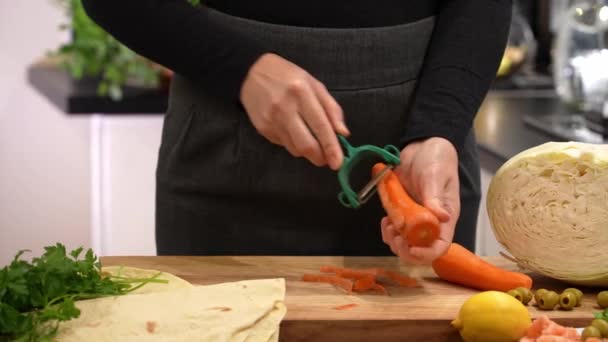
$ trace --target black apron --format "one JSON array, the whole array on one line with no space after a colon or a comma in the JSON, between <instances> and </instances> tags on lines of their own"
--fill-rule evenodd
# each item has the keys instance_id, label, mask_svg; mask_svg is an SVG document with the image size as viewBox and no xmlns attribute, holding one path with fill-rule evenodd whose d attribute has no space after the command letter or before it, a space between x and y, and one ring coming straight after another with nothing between
<instances>
[{"instance_id":1,"label":"black apron","mask_svg":"<svg viewBox=\"0 0 608 342\"><path fill-rule=\"evenodd\" d=\"M380 220L385 214L377 195L359 209L344 208L338 200L339 186L336 172L327 167L319 168L302 158L295 158L282 147L273 144L257 133L241 106L233 101L214 97L198 84L176 74L171 85L169 104L164 124L157 168L156 201L156 241L158 255L392 255L381 239ZM210 9L209 19L250 39L258 41L304 69L323 82L344 110L345 120L351 132L349 140L352 145L371 144L381 146L397 144L405 129L408 111L434 26L434 16L403 25L373 28L336 29L296 27L264 23L235 17ZM479 200L479 169L474 138L472 132L460 157L462 212L454 240L473 250ZM379 160L370 160L357 165L350 176L355 192L370 179L371 164Z\"/></svg>"}]
</instances>

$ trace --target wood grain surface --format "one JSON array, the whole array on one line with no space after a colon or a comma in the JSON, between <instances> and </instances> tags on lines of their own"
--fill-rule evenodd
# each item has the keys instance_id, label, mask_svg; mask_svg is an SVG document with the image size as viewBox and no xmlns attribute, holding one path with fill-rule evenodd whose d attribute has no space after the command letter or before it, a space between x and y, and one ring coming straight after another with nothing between
<instances>
[{"instance_id":1,"label":"wood grain surface","mask_svg":"<svg viewBox=\"0 0 608 342\"><path fill-rule=\"evenodd\" d=\"M466 299L479 291L440 281L429 266L404 266L395 257L277 257L273 256L197 257L180 256L176 257L122 257L101 257L102 266L119 265L159 270L171 273L192 283L201 285L243 280L281 277L285 278L287 286L286 293L287 314L281 325L280 341L445 341L461 341L457 331L450 326L450 322L457 316L459 308ZM418 278L421 284L419 288L388 287L389 295L369 294L347 294L329 284L301 282L300 277L305 273L317 273L321 265L359 268L380 267L405 273ZM592 313L600 310L595 303L595 296L600 289L581 289L586 293L582 306L570 311L557 310L549 311L538 310L531 302L528 307L532 317L546 315L562 324L579 327L589 324L592 318ZM544 288L560 291L570 285L531 273L534 280L534 289ZM506 269L518 270L514 264L500 256L486 259ZM353 303L357 305L347 310L336 310L335 307Z\"/></svg>"}]
</instances>

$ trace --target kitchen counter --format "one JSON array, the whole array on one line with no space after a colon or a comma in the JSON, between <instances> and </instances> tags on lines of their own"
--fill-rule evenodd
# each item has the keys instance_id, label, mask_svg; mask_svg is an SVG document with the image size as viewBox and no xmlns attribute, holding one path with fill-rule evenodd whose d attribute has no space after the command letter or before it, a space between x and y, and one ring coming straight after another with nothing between
<instances>
[{"instance_id":1,"label":"kitchen counter","mask_svg":"<svg viewBox=\"0 0 608 342\"><path fill-rule=\"evenodd\" d=\"M477 135L482 167L493 173L500 165L520 151L551 140L560 140L559 137L548 135L524 123L525 116L541 116L553 113L565 113L566 109L559 101L552 90L535 89L531 90L502 90L494 89L489 93L479 111L475 123L475 130ZM118 102L97 96L94 84L72 80L68 74L53 67L42 65L35 65L28 70L28 78L33 87L60 109L69 115L101 114L106 115L163 115L167 105L167 91L126 88L124 98Z\"/></svg>"},{"instance_id":2,"label":"kitchen counter","mask_svg":"<svg viewBox=\"0 0 608 342\"><path fill-rule=\"evenodd\" d=\"M477 291L439 280L429 266L407 268L399 263L398 258L392 257L279 257L265 256L251 257L245 256L231 257L121 257L101 257L102 266L120 265L165 271L180 277L194 284L203 285L252 279L281 278L286 279L286 299L287 313L281 325L280 341L369 341L373 340L390 341L461 341L457 331L449 324L456 316L463 302ZM360 268L380 267L409 274L420 280L420 286L416 288L403 288L388 286L389 296L377 294L348 294L329 284L302 282L299 278L305 273L318 273L321 265ZM562 324L579 327L588 325L593 318L592 313L597 311L594 300L595 292L584 290L585 294L582 306L570 311L558 310L540 311L530 303L528 308L533 318L544 314ZM561 292L567 285L532 273L535 288L544 288ZM506 269L517 270L516 265L501 257L490 257L485 259ZM355 303L355 307L339 311L334 307Z\"/></svg>"},{"instance_id":3,"label":"kitchen counter","mask_svg":"<svg viewBox=\"0 0 608 342\"><path fill-rule=\"evenodd\" d=\"M517 91L505 90L496 90L489 92L481 106L475 120L474 125L482 167L493 174L504 162L524 150L551 141L564 141L562 137L552 134L548 134L526 123L526 118L541 118L552 114L565 115L569 112L559 100L553 90L521 90Z\"/></svg>"}]
</instances>

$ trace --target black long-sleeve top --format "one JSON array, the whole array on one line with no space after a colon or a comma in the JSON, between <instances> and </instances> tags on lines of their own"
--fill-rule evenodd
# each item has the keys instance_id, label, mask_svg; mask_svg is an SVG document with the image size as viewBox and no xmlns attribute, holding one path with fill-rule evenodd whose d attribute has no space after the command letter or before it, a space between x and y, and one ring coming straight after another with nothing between
<instances>
[{"instance_id":1,"label":"black long-sleeve top","mask_svg":"<svg viewBox=\"0 0 608 342\"><path fill-rule=\"evenodd\" d=\"M297 1L269 0L248 1L242 0L203 0L200 8L195 8L186 0L82 0L86 13L99 25L132 50L189 78L194 79L229 99L238 101L241 86L251 65L266 51L265 47L214 26L207 19L207 7L234 15L261 21L291 25L321 27L365 27L394 25L415 21L431 15L436 15L436 25L419 81L406 132L401 141L402 146L414 140L434 136L446 138L461 150L476 113L494 78L505 47L510 25L512 0L319 0Z\"/></svg>"}]
</instances>

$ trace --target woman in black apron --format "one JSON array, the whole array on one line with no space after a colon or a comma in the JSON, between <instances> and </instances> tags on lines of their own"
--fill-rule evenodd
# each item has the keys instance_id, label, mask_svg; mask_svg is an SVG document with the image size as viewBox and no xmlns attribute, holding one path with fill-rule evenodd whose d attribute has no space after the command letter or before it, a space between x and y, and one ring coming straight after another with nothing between
<instances>
[{"instance_id":1,"label":"woman in black apron","mask_svg":"<svg viewBox=\"0 0 608 342\"><path fill-rule=\"evenodd\" d=\"M158 255L388 255L402 252L390 235L395 233L383 218L386 214L377 198L358 209L344 208L336 198L340 190L335 169L341 160L333 138L334 157L323 154L327 132L315 131L314 118L333 124L331 133L347 134L351 144L395 145L404 149L400 171L404 182L416 198L426 204L423 192L433 189L441 196L451 196L452 219L442 226L445 241L453 240L474 251L480 193L479 170L472 120L496 73L507 37L511 12L511 0L490 0L347 1L208 1L197 9L185 1L156 1L82 0L89 15L104 28L135 51L175 71L163 132L157 168L156 235ZM370 179L371 160L356 167L350 177L354 189ZM299 150L307 140L302 136L324 140L312 149ZM442 251L435 250L426 256L429 262ZM287 118L299 118L299 126L295 128ZM299 69L304 76L290 84ZM286 93L272 88L287 85ZM297 99L319 99L301 104ZM341 116L348 131L339 125Z\"/></svg>"}]
</instances>

